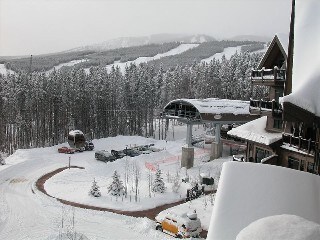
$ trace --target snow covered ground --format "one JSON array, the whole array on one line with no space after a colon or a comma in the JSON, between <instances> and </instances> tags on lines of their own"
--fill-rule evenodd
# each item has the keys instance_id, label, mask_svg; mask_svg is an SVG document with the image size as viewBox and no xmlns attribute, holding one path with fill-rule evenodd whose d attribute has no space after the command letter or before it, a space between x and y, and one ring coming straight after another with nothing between
<instances>
[{"instance_id":1,"label":"snow covered ground","mask_svg":"<svg viewBox=\"0 0 320 240\"><path fill-rule=\"evenodd\" d=\"M187 172L179 167L179 156L181 156L181 146L185 144L185 140L179 137L185 137L186 127L178 125L171 128L175 131L175 141L169 141L173 136L172 131L168 137L168 141L134 136L133 137L119 136L112 138L93 140L96 150L104 149L109 150L114 149L118 150L135 145L153 144L162 151L127 159L121 159L111 163L106 163L95 160L93 151L78 153L72 155L62 154L57 152L58 147L66 144L45 148L18 150L6 159L7 165L0 167L0 239L57 239L57 234L66 231L66 222L64 228L61 227L62 219L67 222L66 211L73 212L72 208L64 205L58 201L43 194L35 186L36 180L43 175L58 168L67 166L70 156L72 165L81 166L85 169L68 169L56 175L45 183L45 188L50 195L72 201L124 210L134 210L150 208L165 203L174 202L184 197L188 184L182 184L178 193L173 193L171 188L173 176L180 172L182 178ZM155 222L147 218L136 218L112 213L76 208L74 212L75 218L75 231L82 233L90 239L168 239L172 237L155 230ZM123 180L126 163L130 166L137 166L141 175L138 202L134 201L133 193L131 193L131 200L112 197L108 194L106 189L112 178L113 171L117 170ZM211 162L205 162L208 158L208 151L200 148L195 150L196 156L195 167L187 171L190 181L196 180L201 172L205 173L214 177L221 171L222 162L231 160L229 158L224 158ZM151 199L148 193L148 174L155 175L150 166L157 166L163 171L163 178L167 188L164 194L151 194ZM194 206L184 204L185 211L189 211L190 207L196 209L205 229L208 225L212 206L207 196L207 204L203 198L193 202ZM88 196L94 177L100 187L102 197L98 198ZM202 134L202 127L194 126L194 133ZM130 175L128 186L132 185Z\"/></svg>"},{"instance_id":2,"label":"snow covered ground","mask_svg":"<svg viewBox=\"0 0 320 240\"><path fill-rule=\"evenodd\" d=\"M7 69L6 68L4 64L0 64L0 74L5 75L10 74L14 74L15 72L11 70Z\"/></svg>"}]
</instances>

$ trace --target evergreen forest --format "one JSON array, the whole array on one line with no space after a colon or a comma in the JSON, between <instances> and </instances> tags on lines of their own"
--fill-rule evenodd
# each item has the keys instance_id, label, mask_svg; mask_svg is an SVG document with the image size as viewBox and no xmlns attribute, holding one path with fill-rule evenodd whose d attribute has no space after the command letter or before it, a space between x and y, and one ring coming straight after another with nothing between
<instances>
[{"instance_id":1,"label":"evergreen forest","mask_svg":"<svg viewBox=\"0 0 320 240\"><path fill-rule=\"evenodd\" d=\"M156 67L152 63L127 66L126 71L123 75L117 67L108 72L105 67L91 67L89 75L82 69L75 69L45 73L23 71L5 76L0 74L0 151L12 154L13 150L50 146L65 142L69 131L73 129L80 129L90 138L101 138L119 135L138 135L159 138L165 138L164 133L154 127L155 122L165 121L160 117L163 107L171 100L181 98L215 98L249 100L253 92L258 95L259 91L252 91L250 76L252 68L256 67L260 60L261 54L244 52L233 55L229 60L223 57L221 61L214 60L209 63L195 63L190 66L177 65L173 68L165 70L162 66Z\"/></svg>"}]
</instances>

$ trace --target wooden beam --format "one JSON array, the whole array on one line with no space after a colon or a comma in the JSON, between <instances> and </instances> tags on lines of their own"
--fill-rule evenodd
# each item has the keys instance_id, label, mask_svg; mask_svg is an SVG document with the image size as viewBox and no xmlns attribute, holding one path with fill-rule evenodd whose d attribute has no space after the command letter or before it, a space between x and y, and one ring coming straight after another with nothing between
<instances>
[{"instance_id":1,"label":"wooden beam","mask_svg":"<svg viewBox=\"0 0 320 240\"><path fill-rule=\"evenodd\" d=\"M292 5L291 18L290 27L289 40L288 53L287 68L286 81L284 95L287 95L291 93L292 91L292 75L293 63L294 45L294 30L295 12L295 0L292 0Z\"/></svg>"}]
</instances>

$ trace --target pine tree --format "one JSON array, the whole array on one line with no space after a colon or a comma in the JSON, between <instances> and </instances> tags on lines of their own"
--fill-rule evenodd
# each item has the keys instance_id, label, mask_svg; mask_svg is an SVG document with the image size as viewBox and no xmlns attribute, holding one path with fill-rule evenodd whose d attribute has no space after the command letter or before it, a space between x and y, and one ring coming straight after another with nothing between
<instances>
[{"instance_id":1,"label":"pine tree","mask_svg":"<svg viewBox=\"0 0 320 240\"><path fill-rule=\"evenodd\" d=\"M118 174L116 170L115 169L113 176L113 182L109 185L108 190L109 193L114 196L120 196L125 195L125 189L121 180L120 181L120 176Z\"/></svg>"},{"instance_id":2,"label":"pine tree","mask_svg":"<svg viewBox=\"0 0 320 240\"><path fill-rule=\"evenodd\" d=\"M152 190L153 192L157 192L164 193L165 189L165 184L161 175L162 174L160 169L158 169L155 175L155 178L153 183Z\"/></svg>"},{"instance_id":3,"label":"pine tree","mask_svg":"<svg viewBox=\"0 0 320 240\"><path fill-rule=\"evenodd\" d=\"M90 189L89 195L91 195L95 197L100 197L101 195L100 189L99 189L100 187L98 186L96 180L95 182L95 178L92 184L91 191Z\"/></svg>"}]
</instances>

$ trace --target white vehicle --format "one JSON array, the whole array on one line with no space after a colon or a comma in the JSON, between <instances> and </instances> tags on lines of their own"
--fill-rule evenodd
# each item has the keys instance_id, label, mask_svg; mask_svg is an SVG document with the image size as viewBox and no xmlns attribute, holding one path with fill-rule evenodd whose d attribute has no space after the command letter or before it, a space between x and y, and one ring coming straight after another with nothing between
<instances>
[{"instance_id":1,"label":"white vehicle","mask_svg":"<svg viewBox=\"0 0 320 240\"><path fill-rule=\"evenodd\" d=\"M156 225L156 229L164 232L174 236L178 238L182 238L199 237L202 230L201 226L201 222L199 218L197 218L197 214L195 212L191 213L184 213L180 215L174 213L168 212L166 214L158 215L155 217L157 223Z\"/></svg>"}]
</instances>

